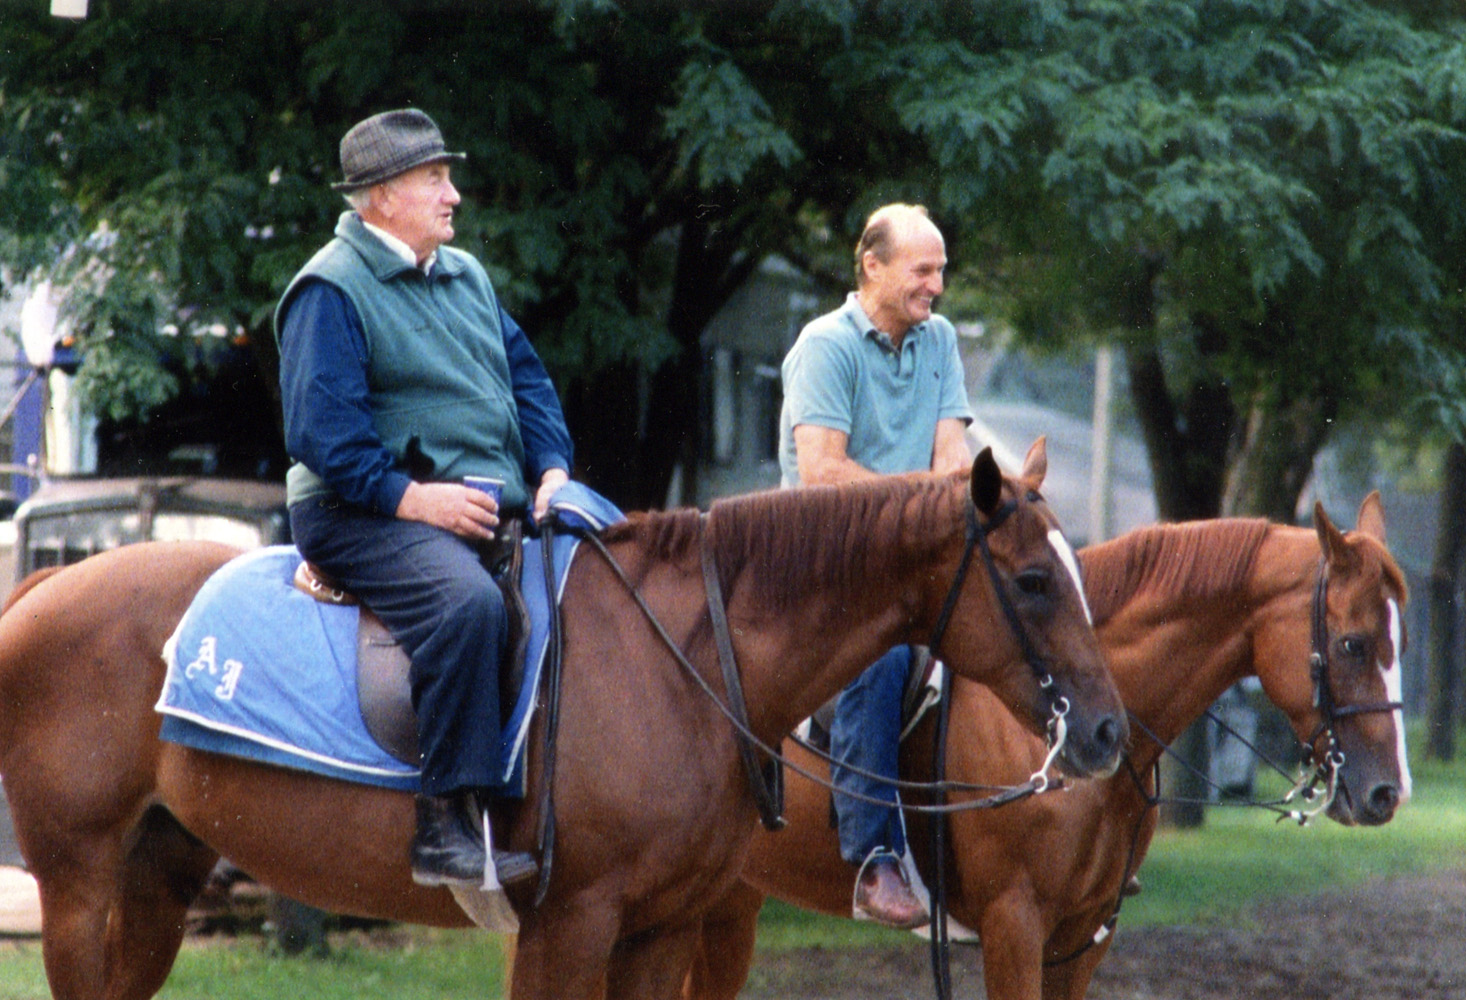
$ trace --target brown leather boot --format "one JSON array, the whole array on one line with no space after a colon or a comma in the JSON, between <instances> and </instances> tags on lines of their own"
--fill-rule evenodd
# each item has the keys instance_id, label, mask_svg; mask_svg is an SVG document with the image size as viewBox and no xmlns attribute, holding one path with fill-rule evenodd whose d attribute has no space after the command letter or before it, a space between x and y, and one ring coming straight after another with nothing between
<instances>
[{"instance_id":1,"label":"brown leather boot","mask_svg":"<svg viewBox=\"0 0 1466 1000\"><path fill-rule=\"evenodd\" d=\"M868 858L858 873L854 896L854 906L857 911L872 920L897 929L911 929L930 922L929 914L908 883L898 858L892 853L878 853Z\"/></svg>"}]
</instances>

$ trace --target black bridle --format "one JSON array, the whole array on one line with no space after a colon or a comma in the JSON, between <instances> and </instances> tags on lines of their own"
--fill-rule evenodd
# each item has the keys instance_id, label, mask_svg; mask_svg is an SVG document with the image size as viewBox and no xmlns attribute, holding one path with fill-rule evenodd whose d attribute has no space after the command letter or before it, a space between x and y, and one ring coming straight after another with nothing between
<instances>
[{"instance_id":1,"label":"black bridle","mask_svg":"<svg viewBox=\"0 0 1466 1000\"><path fill-rule=\"evenodd\" d=\"M927 645L934 658L940 659L941 644L960 595L974 549L980 552L992 588L1004 617L1025 661L1048 702L1046 715L1051 720L1066 717L1070 707L1068 699L1056 692L1054 680L1045 660L1035 648L1013 601L992 554L988 536L1002 525L1018 508L1018 500L1009 500L995 510L984 524L978 520L976 506L970 503L966 507L967 523L963 555ZM1041 498L1031 491L1028 500L1036 502Z\"/></svg>"},{"instance_id":2,"label":"black bridle","mask_svg":"<svg viewBox=\"0 0 1466 1000\"><path fill-rule=\"evenodd\" d=\"M944 772L946 700L937 701L937 772L932 782L917 782L890 778L842 761L842 769L886 787L932 795L933 805L898 804L905 812L938 815L998 806L1048 790L1061 784L1047 776L1048 769L1063 748L1067 734L1068 699L1056 693L1054 681L1044 659L1035 650L995 562L986 537L1018 509L1017 501L1010 501L996 509L985 524L977 520L976 506L968 504L964 551L927 645L935 660L965 581L974 552L980 553L999 604L1023 656L1047 700L1047 721L1048 749L1042 766L1023 784L1003 788L946 780ZM844 789L837 789L826 779L814 777L775 753L772 758L837 794L859 801L889 807L891 802ZM811 755L832 766L835 762L829 753L796 734L789 737ZM979 793L996 792L986 797L949 806L944 803L945 792ZM950 685L942 687L941 699L949 699Z\"/></svg>"},{"instance_id":3,"label":"black bridle","mask_svg":"<svg viewBox=\"0 0 1466 1000\"><path fill-rule=\"evenodd\" d=\"M1376 702L1337 706L1334 699L1330 677L1329 639L1326 619L1327 609L1327 560L1322 559L1317 570L1313 603L1310 668L1314 689L1313 703L1320 713L1320 724L1305 748L1305 766L1309 765L1311 756L1320 737L1327 737L1327 750L1324 756L1324 765L1333 773L1344 764L1345 758L1336 729L1339 720L1357 715L1401 711L1404 703L1396 701Z\"/></svg>"}]
</instances>

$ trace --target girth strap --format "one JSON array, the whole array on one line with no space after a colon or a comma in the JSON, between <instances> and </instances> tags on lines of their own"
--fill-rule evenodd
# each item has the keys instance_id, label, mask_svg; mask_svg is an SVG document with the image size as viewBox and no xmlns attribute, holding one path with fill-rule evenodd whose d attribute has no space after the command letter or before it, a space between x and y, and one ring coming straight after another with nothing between
<instances>
[{"instance_id":1,"label":"girth strap","mask_svg":"<svg viewBox=\"0 0 1466 1000\"><path fill-rule=\"evenodd\" d=\"M739 751L763 826L770 831L780 830L787 824L783 816L783 771L779 760L760 761L757 750L743 732L749 728L747 709L733 647L720 580L709 540L710 522L707 514L702 514L701 562L709 612L724 683L728 707L739 724L736 735Z\"/></svg>"}]
</instances>

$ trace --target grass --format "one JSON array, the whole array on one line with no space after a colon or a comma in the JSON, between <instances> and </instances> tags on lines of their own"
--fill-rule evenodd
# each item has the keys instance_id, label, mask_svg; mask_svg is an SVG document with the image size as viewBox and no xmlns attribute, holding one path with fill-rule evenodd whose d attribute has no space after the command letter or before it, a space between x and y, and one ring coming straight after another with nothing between
<instances>
[{"instance_id":1,"label":"grass","mask_svg":"<svg viewBox=\"0 0 1466 1000\"><path fill-rule=\"evenodd\" d=\"M1281 896L1348 888L1373 878L1466 868L1466 762L1424 762L1413 765L1414 793L1412 800L1386 827L1346 828L1319 818L1303 829L1289 822L1278 823L1257 810L1211 809L1204 827L1188 831L1162 830L1153 842L1140 872L1145 892L1126 903L1122 919L1127 925L1201 923L1231 920L1242 910ZM1418 734L1413 745L1424 745Z\"/></svg>"},{"instance_id":2,"label":"grass","mask_svg":"<svg viewBox=\"0 0 1466 1000\"><path fill-rule=\"evenodd\" d=\"M447 997L503 997L504 962L500 938L492 935L405 927L392 948L384 948L356 934L333 938L329 957L284 959L264 937L216 938L187 942L159 996L160 1000L278 1000L286 996L316 1000L360 1000L364 997L391 997L395 1000L442 1000ZM24 941L0 948L0 1000L43 1000L48 997L38 941Z\"/></svg>"},{"instance_id":3,"label":"grass","mask_svg":"<svg viewBox=\"0 0 1466 1000\"><path fill-rule=\"evenodd\" d=\"M213 1000L226 995L232 1000L278 1000L282 997L308 997L312 1000L359 1000L363 997L391 997L395 1000L437 1000L458 996L502 997L504 964L501 941L493 935L415 928L402 935L401 946L388 949L368 945L362 936L334 942L327 958L284 960L258 939L246 939L228 946L186 947L160 996L166 1000Z\"/></svg>"},{"instance_id":4,"label":"grass","mask_svg":"<svg viewBox=\"0 0 1466 1000\"><path fill-rule=\"evenodd\" d=\"M1274 822L1270 814L1244 809L1209 809L1205 827L1189 831L1161 831L1153 842L1140 872L1145 892L1125 903L1123 925L1232 923L1247 909L1279 896L1348 889L1376 877L1466 869L1466 760L1447 765L1430 762L1415 765L1415 798L1390 825L1375 829L1346 829L1319 819L1306 828ZM159 1000L274 1000L292 995L320 1000L359 1000L364 996L389 996L403 1000L436 1000L455 996L503 997L503 959L500 940L493 935L402 927L394 947L384 948L355 933L335 938L329 958L283 960L263 938L213 939L186 944ZM768 950L819 947L831 949L910 944L908 935L864 924L811 914L771 901L761 915L760 948ZM48 996L37 941L25 940L0 945L0 1000L40 1000Z\"/></svg>"}]
</instances>

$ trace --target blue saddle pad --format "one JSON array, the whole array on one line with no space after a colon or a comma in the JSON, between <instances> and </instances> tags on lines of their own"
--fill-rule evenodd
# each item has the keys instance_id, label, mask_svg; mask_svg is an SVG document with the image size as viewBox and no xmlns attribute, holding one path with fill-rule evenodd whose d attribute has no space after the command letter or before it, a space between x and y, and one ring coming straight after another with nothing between
<instances>
[{"instance_id":1,"label":"blue saddle pad","mask_svg":"<svg viewBox=\"0 0 1466 1000\"><path fill-rule=\"evenodd\" d=\"M357 608L321 604L293 586L293 576L301 558L294 546L273 546L244 554L222 567L204 584L164 649L168 673L156 709L164 715L161 738L186 746L378 786L413 791L419 787L419 771L395 759L370 736L360 714L356 686ZM496 764L506 794L524 794L526 744L548 637L548 606L542 550L537 539L526 539L522 590L531 620L523 683L507 725L503 726ZM623 517L614 506L581 484L570 483L557 492L552 504L560 521L570 528L598 530ZM575 534L557 534L554 540L557 603L579 540Z\"/></svg>"}]
</instances>

